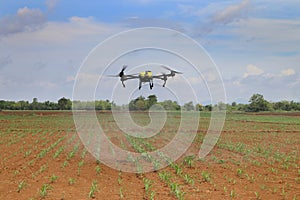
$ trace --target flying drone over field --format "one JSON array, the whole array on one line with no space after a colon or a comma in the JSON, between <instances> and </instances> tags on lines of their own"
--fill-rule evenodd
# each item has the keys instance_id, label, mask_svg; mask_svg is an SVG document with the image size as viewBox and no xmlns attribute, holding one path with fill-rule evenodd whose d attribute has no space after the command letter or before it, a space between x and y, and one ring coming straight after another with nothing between
<instances>
[{"instance_id":1,"label":"flying drone over field","mask_svg":"<svg viewBox=\"0 0 300 200\"><path fill-rule=\"evenodd\" d=\"M123 87L125 87L125 86L124 82L128 80L135 79L139 79L139 89L141 89L142 85L143 84L149 82L150 89L152 89L154 85L153 83L153 79L159 79L164 81L163 85L161 86L165 87L168 77L173 77L177 74L182 74L182 72L179 72L171 69L165 66L161 66L166 69L170 71L170 73L163 73L159 75L153 75L151 71L146 71L135 74L133 74L125 75L124 71L125 71L127 67L125 64L122 69L119 73L118 75L112 75L109 77L120 77L120 81L122 82Z\"/></svg>"}]
</instances>

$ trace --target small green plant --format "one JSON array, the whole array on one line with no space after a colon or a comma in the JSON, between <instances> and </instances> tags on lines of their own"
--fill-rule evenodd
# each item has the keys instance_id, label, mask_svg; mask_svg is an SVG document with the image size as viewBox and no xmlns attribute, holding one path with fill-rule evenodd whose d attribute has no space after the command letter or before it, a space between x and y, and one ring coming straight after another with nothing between
<instances>
[{"instance_id":1,"label":"small green plant","mask_svg":"<svg viewBox=\"0 0 300 200\"><path fill-rule=\"evenodd\" d=\"M180 175L182 172L182 170L179 165L175 164L173 168L175 169L175 173L178 175Z\"/></svg>"},{"instance_id":2,"label":"small green plant","mask_svg":"<svg viewBox=\"0 0 300 200\"><path fill-rule=\"evenodd\" d=\"M246 177L248 181L250 181L252 184L255 180L253 173L250 177L248 174L245 174Z\"/></svg>"},{"instance_id":3,"label":"small green plant","mask_svg":"<svg viewBox=\"0 0 300 200\"><path fill-rule=\"evenodd\" d=\"M18 191L18 193L22 191L21 190L25 187L26 184L24 180L22 180L18 185L17 193Z\"/></svg>"},{"instance_id":4,"label":"small green plant","mask_svg":"<svg viewBox=\"0 0 300 200\"><path fill-rule=\"evenodd\" d=\"M150 195L150 200L154 200L155 194L155 192L151 190Z\"/></svg>"},{"instance_id":5,"label":"small green plant","mask_svg":"<svg viewBox=\"0 0 300 200\"><path fill-rule=\"evenodd\" d=\"M88 197L91 198L95 198L95 193L98 189L97 188L97 182L95 179L92 183L92 187L91 185L90 191Z\"/></svg>"},{"instance_id":6,"label":"small green plant","mask_svg":"<svg viewBox=\"0 0 300 200\"><path fill-rule=\"evenodd\" d=\"M167 172L159 172L159 176L161 180L166 181L164 182L168 183L171 177L171 175Z\"/></svg>"},{"instance_id":7,"label":"small green plant","mask_svg":"<svg viewBox=\"0 0 300 200\"><path fill-rule=\"evenodd\" d=\"M53 183L58 179L58 176L57 176L53 174L50 178L50 182Z\"/></svg>"},{"instance_id":8,"label":"small green plant","mask_svg":"<svg viewBox=\"0 0 300 200\"><path fill-rule=\"evenodd\" d=\"M122 174L123 173L119 172L118 177L118 184L121 185L122 181Z\"/></svg>"},{"instance_id":9,"label":"small green plant","mask_svg":"<svg viewBox=\"0 0 300 200\"><path fill-rule=\"evenodd\" d=\"M98 164L95 168L96 174L99 175L101 171L101 169L99 165Z\"/></svg>"},{"instance_id":10,"label":"small green plant","mask_svg":"<svg viewBox=\"0 0 300 200\"><path fill-rule=\"evenodd\" d=\"M33 151L29 150L24 153L24 157L25 157L29 156L32 152Z\"/></svg>"},{"instance_id":11,"label":"small green plant","mask_svg":"<svg viewBox=\"0 0 300 200\"><path fill-rule=\"evenodd\" d=\"M203 177L204 181L209 182L211 181L211 174L205 171L202 171L201 176L202 174L202 179Z\"/></svg>"},{"instance_id":12,"label":"small green plant","mask_svg":"<svg viewBox=\"0 0 300 200\"><path fill-rule=\"evenodd\" d=\"M63 162L65 163L62 164L62 168L64 168L68 166L69 164L67 160Z\"/></svg>"},{"instance_id":13,"label":"small green plant","mask_svg":"<svg viewBox=\"0 0 300 200\"><path fill-rule=\"evenodd\" d=\"M182 200L184 199L184 195L185 193L180 190L178 183L171 183L170 186L171 190L175 195L177 198L177 199Z\"/></svg>"},{"instance_id":14,"label":"small green plant","mask_svg":"<svg viewBox=\"0 0 300 200\"><path fill-rule=\"evenodd\" d=\"M14 176L18 175L19 174L20 174L19 170L15 170L13 173Z\"/></svg>"},{"instance_id":15,"label":"small green plant","mask_svg":"<svg viewBox=\"0 0 300 200\"><path fill-rule=\"evenodd\" d=\"M236 193L235 190L231 190L230 195L231 198L235 198L236 197Z\"/></svg>"},{"instance_id":16,"label":"small green plant","mask_svg":"<svg viewBox=\"0 0 300 200\"><path fill-rule=\"evenodd\" d=\"M124 197L123 190L122 186L119 190L119 195L120 199L123 199Z\"/></svg>"},{"instance_id":17,"label":"small green plant","mask_svg":"<svg viewBox=\"0 0 300 200\"><path fill-rule=\"evenodd\" d=\"M75 179L73 178L69 178L69 179L68 181L69 185L73 185L75 183Z\"/></svg>"},{"instance_id":18,"label":"small green plant","mask_svg":"<svg viewBox=\"0 0 300 200\"><path fill-rule=\"evenodd\" d=\"M149 192L153 182L150 180L146 178L143 179L144 185L144 189L145 187L146 194L149 194Z\"/></svg>"},{"instance_id":19,"label":"small green plant","mask_svg":"<svg viewBox=\"0 0 300 200\"><path fill-rule=\"evenodd\" d=\"M194 180L193 179L190 175L186 174L182 177L184 178L186 184L192 184L193 185L194 184Z\"/></svg>"},{"instance_id":20,"label":"small green plant","mask_svg":"<svg viewBox=\"0 0 300 200\"><path fill-rule=\"evenodd\" d=\"M193 165L195 157L193 154L192 156L188 156L184 158L184 162L187 166L191 168Z\"/></svg>"},{"instance_id":21,"label":"small green plant","mask_svg":"<svg viewBox=\"0 0 300 200\"><path fill-rule=\"evenodd\" d=\"M82 159L78 164L78 175L80 175L81 169L82 165L83 167L84 161Z\"/></svg>"},{"instance_id":22,"label":"small green plant","mask_svg":"<svg viewBox=\"0 0 300 200\"><path fill-rule=\"evenodd\" d=\"M260 200L261 198L259 193L258 192L254 192L257 200Z\"/></svg>"},{"instance_id":23,"label":"small green plant","mask_svg":"<svg viewBox=\"0 0 300 200\"><path fill-rule=\"evenodd\" d=\"M244 172L243 170L239 168L238 170L237 168L237 175L238 177L242 177L242 176Z\"/></svg>"},{"instance_id":24,"label":"small green plant","mask_svg":"<svg viewBox=\"0 0 300 200\"><path fill-rule=\"evenodd\" d=\"M41 188L39 192L41 198L45 198L48 192L49 189L50 191L51 187L51 186L47 184L44 184Z\"/></svg>"}]
</instances>

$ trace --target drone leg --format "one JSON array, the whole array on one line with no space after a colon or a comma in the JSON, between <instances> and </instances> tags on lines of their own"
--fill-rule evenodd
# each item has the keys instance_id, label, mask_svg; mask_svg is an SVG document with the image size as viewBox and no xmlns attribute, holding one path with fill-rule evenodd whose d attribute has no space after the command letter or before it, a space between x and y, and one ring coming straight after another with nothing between
<instances>
[{"instance_id":1,"label":"drone leg","mask_svg":"<svg viewBox=\"0 0 300 200\"><path fill-rule=\"evenodd\" d=\"M164 80L163 88L164 86L165 88L166 82L166 80Z\"/></svg>"},{"instance_id":2,"label":"drone leg","mask_svg":"<svg viewBox=\"0 0 300 200\"><path fill-rule=\"evenodd\" d=\"M141 84L142 84L140 80L139 85L139 91L141 88Z\"/></svg>"},{"instance_id":3,"label":"drone leg","mask_svg":"<svg viewBox=\"0 0 300 200\"><path fill-rule=\"evenodd\" d=\"M122 80L122 84L125 89L125 85L123 81Z\"/></svg>"},{"instance_id":4,"label":"drone leg","mask_svg":"<svg viewBox=\"0 0 300 200\"><path fill-rule=\"evenodd\" d=\"M153 87L153 81L151 81L149 82L150 88L151 90Z\"/></svg>"}]
</instances>

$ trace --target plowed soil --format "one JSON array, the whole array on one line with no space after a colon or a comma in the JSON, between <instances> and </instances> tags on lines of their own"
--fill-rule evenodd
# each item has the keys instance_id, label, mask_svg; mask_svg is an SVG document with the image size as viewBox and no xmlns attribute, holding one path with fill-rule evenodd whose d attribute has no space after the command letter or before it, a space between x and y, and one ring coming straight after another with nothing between
<instances>
[{"instance_id":1,"label":"plowed soil","mask_svg":"<svg viewBox=\"0 0 300 200\"><path fill-rule=\"evenodd\" d=\"M27 199L111 199L180 199L180 193L183 199L191 200L196 199L300 199L300 116L296 114L280 114L272 113L268 115L228 114L224 128L218 142L208 156L201 160L197 156L209 123L209 113L202 116L197 136L187 152L173 165L154 172L137 174L121 172L110 168L99 162L85 149L77 135L71 112L39 111L34 112L26 111L1 111L0 117L0 199ZM116 127L110 112L98 113L101 124L111 137L112 142L120 146L124 145L128 150L135 151L134 147L122 136L122 132ZM177 121L180 117L180 113L171 115L170 123L163 130L160 137L147 140L157 148L167 144L164 134L176 132ZM134 113L138 119L147 118L148 113ZM162 179L162 174L167 174L171 177L167 181ZM192 159L190 165L186 162L189 155ZM176 171L174 165L180 166L181 171ZM149 188L145 185L146 180L150 181ZM91 188L94 183L95 189ZM173 188L177 186L177 190Z\"/></svg>"}]
</instances>

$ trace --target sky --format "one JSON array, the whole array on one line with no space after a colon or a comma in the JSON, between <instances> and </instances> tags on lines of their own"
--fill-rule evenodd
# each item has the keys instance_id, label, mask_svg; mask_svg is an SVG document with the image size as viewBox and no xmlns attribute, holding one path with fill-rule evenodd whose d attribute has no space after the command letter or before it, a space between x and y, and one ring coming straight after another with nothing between
<instances>
[{"instance_id":1,"label":"sky","mask_svg":"<svg viewBox=\"0 0 300 200\"><path fill-rule=\"evenodd\" d=\"M136 28L151 27L159 27L175 30L189 37L200 45L214 62L223 81L226 94L226 102L230 103L234 101L244 103L248 101L252 94L257 93L263 94L268 101L292 100L300 102L300 0L232 0L222 1L212 0L208 1L188 0L131 0L123 1L119 0L111 1L23 0L0 0L0 99L17 101L26 100L31 101L34 97L41 101L51 100L55 102L62 97L72 99L74 85L78 72L91 51L100 43L116 34ZM171 98L176 100L176 90L181 91L186 90L183 81L200 90L196 94L200 103L207 103L210 99L209 94L217 91L207 91L204 83L199 83L198 79L210 79L203 71L201 76L194 71L187 63L186 67L181 66L186 63L172 59L168 55L160 54L161 62L174 69L182 71L184 75L168 80L167 88L162 88L159 81L155 82L155 90L151 91L145 86L140 91L136 90L139 82L132 80L125 89L118 80L105 78L96 91L95 98L114 100L112 91L119 94L126 93L133 94L128 98L133 98L140 95L157 94L159 100ZM111 74L117 74L124 64L128 66L127 73L147 70L144 64L155 63L156 53L146 51L128 55L127 59L121 59L110 66L106 71ZM150 69L157 74L165 70L157 66ZM124 46L122 42L107 50L111 51ZM183 102L190 99L184 95ZM163 38L156 38L157 41L163 41Z\"/></svg>"}]
</instances>

